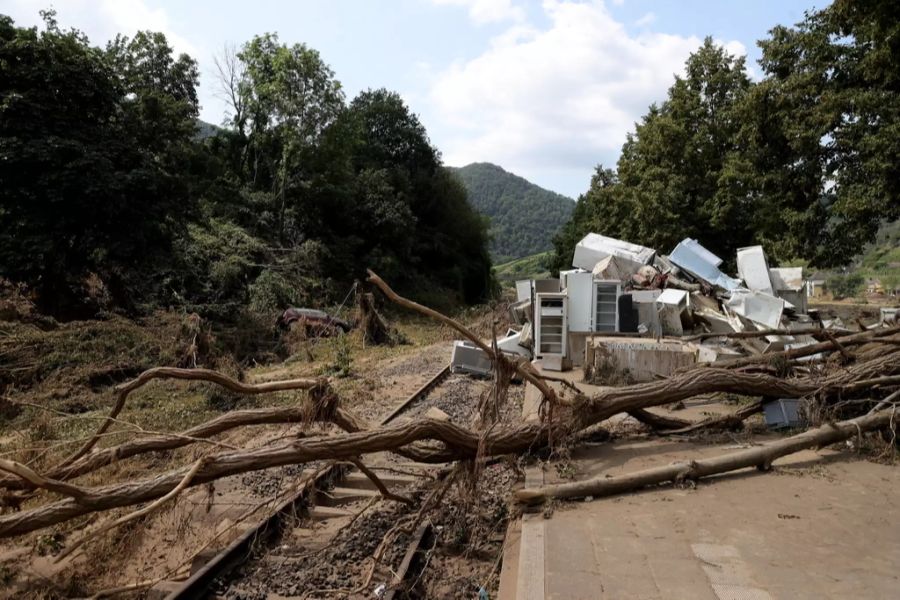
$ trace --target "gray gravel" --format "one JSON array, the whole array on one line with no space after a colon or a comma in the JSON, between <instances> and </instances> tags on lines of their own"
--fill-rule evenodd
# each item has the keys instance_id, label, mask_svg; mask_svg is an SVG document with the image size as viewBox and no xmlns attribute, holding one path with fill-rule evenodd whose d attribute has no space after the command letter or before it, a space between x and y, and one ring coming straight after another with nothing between
<instances>
[{"instance_id":1,"label":"gray gravel","mask_svg":"<svg viewBox=\"0 0 900 600\"><path fill-rule=\"evenodd\" d=\"M487 585L493 598L498 584L490 578L500 552L509 511L507 502L518 475L516 469L506 463L484 467L474 491L465 483L455 485L436 509L428 516L434 526L437 544L429 559L428 567L409 598L474 598L480 585ZM288 561L259 559L247 563L226 582L219 583L218 594L229 600L262 600L272 593L288 596L308 595L312 598L347 598L349 594L339 591L356 588L365 576L369 557L396 523L412 511L400 503L378 501L351 525L340 531L327 547L317 554L304 555L304 549L291 547L289 540L274 552L295 558ZM480 398L489 392L491 381L451 374L443 384L409 408L404 417L415 418L434 406L448 414L453 422L465 426L473 423ZM389 385L392 377L411 374L428 375L437 371L448 359L446 348L437 347L429 352L420 353L394 365L376 376L382 385ZM525 386L510 385L507 402L500 413L504 422L514 422L520 418ZM405 535L399 535L387 552L384 563L396 569L409 542ZM271 474L250 474L246 483L264 494L279 480ZM308 465L286 475L296 477ZM424 480L414 485L422 489L429 484ZM372 590L367 590L363 597L372 597ZM404 494L411 495L416 490L405 490Z\"/></svg>"},{"instance_id":2,"label":"gray gravel","mask_svg":"<svg viewBox=\"0 0 900 600\"><path fill-rule=\"evenodd\" d=\"M372 555L387 533L403 517L412 513L410 508L403 504L391 502L379 502L368 510L350 526L340 531L325 549L311 556L301 547L293 547L288 537L276 551L279 556L296 557L291 560L283 561L277 558L253 561L244 565L232 578L232 582L219 584L217 593L229 600L262 600L272 593L288 596L299 596L310 592L310 597L327 598L347 598L348 594L339 590L349 590L358 586L363 579L368 565L365 559ZM383 557L385 563L396 567L402 559L410 538L402 534L397 536ZM414 494L416 489L405 489L403 494ZM423 483L410 487L421 488Z\"/></svg>"}]
</instances>

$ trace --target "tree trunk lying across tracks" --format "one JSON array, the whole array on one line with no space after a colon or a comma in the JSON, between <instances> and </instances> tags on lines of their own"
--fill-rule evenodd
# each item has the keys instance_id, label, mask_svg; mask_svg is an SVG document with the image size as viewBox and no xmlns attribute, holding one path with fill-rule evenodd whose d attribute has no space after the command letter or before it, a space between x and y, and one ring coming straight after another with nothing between
<instances>
[{"instance_id":1,"label":"tree trunk lying across tracks","mask_svg":"<svg viewBox=\"0 0 900 600\"><path fill-rule=\"evenodd\" d=\"M900 375L900 347L891 346L878 356L852 365L824 378L803 377L790 379L713 367L700 367L661 381L607 389L590 398L578 394L572 402L562 402L529 363L520 361L513 365L522 377L541 390L552 417L541 422L494 427L487 431L462 428L456 424L424 419L391 426L361 430L364 422L337 406L337 399L316 380L298 380L255 385L239 384L243 393L303 388L320 394L308 419L338 423L348 433L310 437L249 450L227 451L207 456L190 479L190 487L228 476L290 464L299 464L321 459L350 460L369 453L391 451L422 462L436 462L526 452L598 423L618 413L639 410L713 392L727 392L775 397L836 396L857 381ZM0 537L14 536L59 523L85 514L151 501L170 493L182 482L192 466L184 466L143 479L91 488L66 489L76 496L0 517ZM213 420L180 434L130 442L88 455L102 430L91 441L57 467L65 477L85 474L123 457L183 446L185 439L210 435L234 427L234 421ZM150 379L167 375L179 379L207 379L228 387L236 385L220 374L193 370L189 373L159 369L117 389L119 396L112 413L102 427L108 427L124 405L126 394ZM497 361L506 360L460 324L432 310L398 296L373 273L370 278L392 301L448 324L474 342ZM865 332L866 340L900 331L896 328L886 333ZM858 339L851 335L840 340L845 347ZM263 421L262 415L243 415L243 419ZM835 350L833 342L825 342L821 350ZM278 418L293 419L298 415L280 414ZM14 479L0 479L0 488Z\"/></svg>"},{"instance_id":2,"label":"tree trunk lying across tracks","mask_svg":"<svg viewBox=\"0 0 900 600\"><path fill-rule=\"evenodd\" d=\"M553 498L570 498L607 496L667 482L681 482L751 467L768 470L774 460L804 449L824 446L845 440L860 433L889 427L896 428L899 416L894 409L886 409L873 414L819 427L769 444L711 458L678 462L664 466L651 468L613 477L598 477L583 481L521 489L515 493L517 501L527 504L538 504Z\"/></svg>"},{"instance_id":3,"label":"tree trunk lying across tracks","mask_svg":"<svg viewBox=\"0 0 900 600\"><path fill-rule=\"evenodd\" d=\"M580 398L553 421L507 427L496 427L487 434L450 423L424 419L392 426L338 435L302 438L289 443L211 455L191 480L191 487L223 477L283 465L304 463L322 459L350 459L365 454L384 451L403 452L416 447L416 442L439 441L445 447L421 448L419 459L445 461L448 457L465 458L526 452L622 412L659 405L714 391L787 397L835 393L857 380L900 373L900 352L893 351L878 359L846 368L831 377L816 381L808 378L782 379L763 374L751 374L712 368L701 368L665 380L605 390L593 398ZM150 501L165 495L180 483L191 466L184 466L147 479L93 488L82 488L84 498L58 501L17 513L0 516L0 537L14 536L55 524L86 514Z\"/></svg>"}]
</instances>

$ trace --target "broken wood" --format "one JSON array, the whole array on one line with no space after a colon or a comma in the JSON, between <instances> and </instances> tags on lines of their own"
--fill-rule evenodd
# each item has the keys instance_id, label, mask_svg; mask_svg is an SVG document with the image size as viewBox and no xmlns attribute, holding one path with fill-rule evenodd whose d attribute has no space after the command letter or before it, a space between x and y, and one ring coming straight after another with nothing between
<instances>
[{"instance_id":1,"label":"broken wood","mask_svg":"<svg viewBox=\"0 0 900 600\"><path fill-rule=\"evenodd\" d=\"M718 368L735 368L782 359L787 360L809 356L837 349L836 342L831 340L785 351L768 353L757 356L744 357L714 362ZM895 327L878 330L870 330L845 336L839 341L844 347L861 345L869 343L879 338L891 336L900 333L900 327Z\"/></svg>"},{"instance_id":2,"label":"broken wood","mask_svg":"<svg viewBox=\"0 0 900 600\"><path fill-rule=\"evenodd\" d=\"M372 293L357 293L357 325L362 334L364 344L383 345L394 345L401 342L400 337L387 323L375 307L375 301Z\"/></svg>"},{"instance_id":3,"label":"broken wood","mask_svg":"<svg viewBox=\"0 0 900 600\"><path fill-rule=\"evenodd\" d=\"M520 453L544 446L551 439L559 439L622 412L664 404L711 392L727 392L784 397L800 397L815 393L825 395L836 392L856 380L900 373L900 352L891 352L879 359L849 366L823 380L808 378L784 379L763 374L750 374L708 367L693 370L666 380L603 390L592 398L581 397L553 422L528 423L515 426L495 426L488 432L466 429L449 422L421 419L393 426L344 434L302 438L290 443L210 455L190 482L191 487L227 476L279 466L322 460L346 460L373 452L392 451L426 462L443 462L454 459ZM168 493L184 479L190 467L181 467L146 479L84 489L85 498L58 501L17 513L0 516L0 538L17 535L69 520L85 514L151 501ZM438 446L415 444L427 441L440 442Z\"/></svg>"},{"instance_id":4,"label":"broken wood","mask_svg":"<svg viewBox=\"0 0 900 600\"><path fill-rule=\"evenodd\" d=\"M894 410L884 410L877 413L823 426L768 444L707 459L684 461L634 472L619 476L602 476L583 481L522 489L515 493L516 499L524 504L539 504L551 499L607 496L668 482L696 481L701 478L745 468L756 467L764 471L769 469L774 461L784 456L809 448L825 446L845 440L861 433L890 427L895 430L897 416Z\"/></svg>"},{"instance_id":5,"label":"broken wood","mask_svg":"<svg viewBox=\"0 0 900 600\"><path fill-rule=\"evenodd\" d=\"M861 381L900 376L900 348L890 347L862 362L855 353L854 363L824 376L778 377L763 373L746 373L726 368L701 366L660 381L603 390L591 397L578 393L564 403L526 360L509 361L458 322L397 295L372 272L369 279L397 304L428 315L460 332L506 368L514 369L542 392L550 417L537 422L512 426L495 424L486 429L467 429L453 423L425 419L369 430L365 422L340 408L338 398L323 380L296 380L249 385L205 369L155 369L118 388L117 404L104 423L107 428L124 405L128 393L152 379L167 376L177 379L212 381L241 393L261 393L283 389L308 389L311 399L289 416L282 412L278 418L302 417L305 422L319 421L337 423L346 434L299 437L286 443L277 441L263 447L222 452L205 457L193 474L191 466L183 466L139 480L94 487L78 488L80 496L33 507L14 514L0 516L0 537L19 535L91 513L157 500L176 490L207 483L223 477L290 464L300 464L318 460L354 460L374 452L394 452L420 462L435 462L524 453L591 427L618 413L638 411L708 393L726 392L767 397L815 397L823 401L847 395L847 387ZM113 461L166 447L179 447L236 426L234 421L216 419L192 429L193 436L163 436L129 442L109 451L89 453L94 443L52 470L73 477ZM900 332L900 327L845 336L840 342L845 346L864 344ZM272 414L242 414L246 422L276 417ZM7 487L30 482L17 478L5 478L0 484ZM813 353L826 350L812 347ZM830 341L827 350L836 349Z\"/></svg>"},{"instance_id":6,"label":"broken wood","mask_svg":"<svg viewBox=\"0 0 900 600\"><path fill-rule=\"evenodd\" d=\"M177 496L189 485L191 480L202 465L205 459L199 459L175 488L165 495L157 499L150 504L138 510L128 514L110 523L106 523L100 527L85 534L73 542L53 558L54 562L59 562L90 540L98 537L107 531L144 516L156 510L168 501Z\"/></svg>"},{"instance_id":7,"label":"broken wood","mask_svg":"<svg viewBox=\"0 0 900 600\"><path fill-rule=\"evenodd\" d=\"M494 365L512 363L519 374L540 390L545 401L556 405L559 401L555 393L538 375L530 363L523 356L520 360L512 361L504 356L502 352L496 351L462 324L432 309L405 298L396 293L390 286L371 270L367 270L369 276L367 281L377 286L392 302L436 320L454 329L473 343L489 357Z\"/></svg>"},{"instance_id":8,"label":"broken wood","mask_svg":"<svg viewBox=\"0 0 900 600\"><path fill-rule=\"evenodd\" d=\"M678 430L692 426L693 422L675 417L670 417L656 414L644 409L636 409L628 412L629 415L644 424L656 430L668 431L666 430Z\"/></svg>"},{"instance_id":9,"label":"broken wood","mask_svg":"<svg viewBox=\"0 0 900 600\"><path fill-rule=\"evenodd\" d=\"M407 497L391 492L374 472L367 467L362 461L357 458L352 458L347 460L367 477L378 490L383 498L403 503L412 506L416 503L413 500Z\"/></svg>"}]
</instances>

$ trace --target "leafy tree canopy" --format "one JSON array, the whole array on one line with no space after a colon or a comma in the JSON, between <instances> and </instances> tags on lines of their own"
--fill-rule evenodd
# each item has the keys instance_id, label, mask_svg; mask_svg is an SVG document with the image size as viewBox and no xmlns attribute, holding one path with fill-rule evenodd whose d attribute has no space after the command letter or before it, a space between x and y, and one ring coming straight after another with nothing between
<instances>
[{"instance_id":1,"label":"leafy tree canopy","mask_svg":"<svg viewBox=\"0 0 900 600\"><path fill-rule=\"evenodd\" d=\"M45 30L15 27L10 18L0 15L0 62L3 66L3 101L0 105L0 178L4 197L0 209L0 275L34 285L45 307L57 313L77 312L81 283L89 272L99 276L121 304L130 301L126 289L145 277L153 264L168 260L171 241L192 204L183 181L182 163L178 158L190 140L196 108L196 64L184 56L178 62L147 59L170 53L162 35L141 34L131 42L120 38L105 52L91 46L80 31L59 29L52 12L45 12ZM161 126L163 142L150 132ZM148 82L167 80L168 88Z\"/></svg>"},{"instance_id":2,"label":"leafy tree canopy","mask_svg":"<svg viewBox=\"0 0 900 600\"><path fill-rule=\"evenodd\" d=\"M600 168L588 192L580 198L572 220L555 240L554 267L568 267L576 241L589 230L642 243L667 253L682 238L693 237L727 260L733 260L735 248L760 243L775 262L804 259L822 269L848 263L875 234L882 223L900 218L900 45L900 20L891 1L864 3L838 0L826 9L810 13L795 27L777 26L761 44L764 78L755 84L748 79L743 58L732 56L709 39L688 59L684 76L677 77L663 104L652 106L623 146L616 174Z\"/></svg>"},{"instance_id":3,"label":"leafy tree canopy","mask_svg":"<svg viewBox=\"0 0 900 600\"><path fill-rule=\"evenodd\" d=\"M219 61L223 89L233 108L224 128L202 127L197 118L198 65L187 55L176 56L162 33L140 32L131 39L119 36L104 48L93 47L80 31L60 29L52 12L46 12L44 29L16 27L10 18L0 15L0 64L3 68L0 112L0 276L31 285L45 309L65 318L92 314L101 295L105 308L132 310L177 305L220 319L236 319L243 306L259 311L276 310L288 304L320 305L343 297L354 279L364 277L366 267L376 268L406 293L425 292L438 304L483 301L493 290L485 226L466 201L465 191L444 168L421 123L396 94L385 90L365 91L347 105L340 83L317 52L303 44L285 45L273 33L257 36Z\"/></svg>"}]
</instances>

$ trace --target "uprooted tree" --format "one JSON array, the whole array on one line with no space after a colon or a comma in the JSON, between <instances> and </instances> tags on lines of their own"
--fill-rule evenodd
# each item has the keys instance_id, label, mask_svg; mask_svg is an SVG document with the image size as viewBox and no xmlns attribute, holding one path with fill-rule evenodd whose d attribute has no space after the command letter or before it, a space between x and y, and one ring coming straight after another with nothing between
<instances>
[{"instance_id":1,"label":"uprooted tree","mask_svg":"<svg viewBox=\"0 0 900 600\"><path fill-rule=\"evenodd\" d=\"M513 360L498 352L459 323L435 311L401 297L373 272L368 279L396 304L439 320L473 342L493 359L497 375L490 398L501 403L513 374L535 386L543 396L540 421L508 425L495 422L491 410L481 410L480 420L471 427L424 418L376 428L343 407L327 379L303 379L247 384L206 369L155 368L116 388L117 399L108 417L82 447L58 464L39 473L19 462L0 459L0 487L6 495L6 505L21 505L21 510L0 517L0 537L16 536L64 522L86 514L151 502L149 506L116 521L112 525L145 514L188 488L229 476L278 466L322 460L357 460L364 455L388 450L420 463L483 460L495 456L524 453L566 442L572 435L625 411L654 427L684 431L721 424L718 419L695 424L653 418L644 409L714 392L727 392L753 396L807 398L817 406L825 421L820 429L787 439L781 446L738 457L725 457L709 465L693 463L638 476L593 487L523 491L520 500L529 502L553 496L619 491L661 481L691 478L753 465L766 466L786 452L833 442L874 429L896 430L894 403L900 383L900 327L885 328L838 336L805 348L707 366L697 366L663 380L608 389L589 397L570 386L557 389L526 360ZM130 393L154 379L199 380L210 382L242 395L284 390L307 390L306 397L295 406L233 411L184 431L137 437L112 447L96 449L100 437L117 421ZM92 487L77 484L77 479L112 464L151 452L180 448L193 444L211 444L215 450L195 462L141 479ZM214 440L214 435L258 423L312 423L333 424L341 433L312 435L250 449L230 446ZM744 407L729 418L739 422L759 409ZM823 369L809 371L810 362L798 359L818 354ZM795 374L781 374L800 364ZM67 553L82 543L83 539L72 543ZM771 372L777 362L779 373Z\"/></svg>"}]
</instances>

